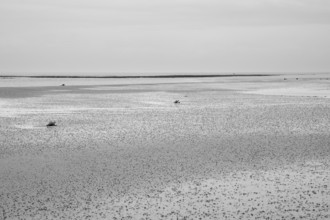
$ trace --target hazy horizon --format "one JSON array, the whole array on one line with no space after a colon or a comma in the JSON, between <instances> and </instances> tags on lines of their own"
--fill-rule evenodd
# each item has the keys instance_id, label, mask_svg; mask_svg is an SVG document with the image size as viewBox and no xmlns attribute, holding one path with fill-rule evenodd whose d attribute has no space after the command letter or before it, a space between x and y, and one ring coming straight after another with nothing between
<instances>
[{"instance_id":1,"label":"hazy horizon","mask_svg":"<svg viewBox=\"0 0 330 220\"><path fill-rule=\"evenodd\" d=\"M65 72L67 71L59 72L50 72L42 71L40 72L0 72L0 77L9 77L14 76L14 77L18 76L27 77L31 76L34 77L38 76L43 77L59 77L63 76L84 77L125 77L147 76L145 77L156 76L154 77L163 76L199 76L214 75L219 76L223 75L227 76L251 75L298 75L330 74L330 72L271 72Z\"/></svg>"},{"instance_id":2,"label":"hazy horizon","mask_svg":"<svg viewBox=\"0 0 330 220\"><path fill-rule=\"evenodd\" d=\"M115 0L111 1L63 0L54 1L46 0L3 0L0 4L0 73L77 73L138 74L187 73L290 72L330 72L330 64L327 60L330 56L330 2L325 0L221 0L178 0L156 1L138 0Z\"/></svg>"}]
</instances>

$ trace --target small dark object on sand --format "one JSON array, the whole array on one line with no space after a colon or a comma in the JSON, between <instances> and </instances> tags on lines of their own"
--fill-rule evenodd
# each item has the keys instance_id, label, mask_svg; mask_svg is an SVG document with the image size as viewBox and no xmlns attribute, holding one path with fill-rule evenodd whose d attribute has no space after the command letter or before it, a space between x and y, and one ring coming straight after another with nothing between
<instances>
[{"instance_id":1,"label":"small dark object on sand","mask_svg":"<svg viewBox=\"0 0 330 220\"><path fill-rule=\"evenodd\" d=\"M65 84L63 84L60 86L65 86Z\"/></svg>"},{"instance_id":2,"label":"small dark object on sand","mask_svg":"<svg viewBox=\"0 0 330 220\"><path fill-rule=\"evenodd\" d=\"M175 100L174 102L175 104L179 104L181 102L179 100Z\"/></svg>"},{"instance_id":3,"label":"small dark object on sand","mask_svg":"<svg viewBox=\"0 0 330 220\"><path fill-rule=\"evenodd\" d=\"M55 121L51 121L46 125L47 127L52 126L56 126L56 122Z\"/></svg>"}]
</instances>

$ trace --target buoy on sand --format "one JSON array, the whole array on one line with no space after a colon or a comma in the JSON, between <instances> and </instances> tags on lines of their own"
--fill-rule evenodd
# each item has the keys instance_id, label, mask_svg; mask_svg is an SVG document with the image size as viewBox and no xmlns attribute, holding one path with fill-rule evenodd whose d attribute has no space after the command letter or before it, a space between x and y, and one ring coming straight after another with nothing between
<instances>
[{"instance_id":1,"label":"buoy on sand","mask_svg":"<svg viewBox=\"0 0 330 220\"><path fill-rule=\"evenodd\" d=\"M46 126L48 127L53 126L57 126L55 121L50 121Z\"/></svg>"}]
</instances>

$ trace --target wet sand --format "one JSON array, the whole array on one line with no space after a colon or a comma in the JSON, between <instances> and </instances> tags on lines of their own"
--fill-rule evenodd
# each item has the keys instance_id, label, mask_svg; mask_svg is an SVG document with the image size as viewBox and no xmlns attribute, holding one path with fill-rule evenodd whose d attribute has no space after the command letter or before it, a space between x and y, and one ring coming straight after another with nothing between
<instances>
[{"instance_id":1,"label":"wet sand","mask_svg":"<svg viewBox=\"0 0 330 220\"><path fill-rule=\"evenodd\" d=\"M0 219L283 219L330 219L330 105L328 97L330 82L326 74L297 76L293 75L286 76L185 79L69 79L0 79ZM55 120L58 126L48 128L44 126L51 120ZM180 100L181 104L174 104L173 100Z\"/></svg>"}]
</instances>

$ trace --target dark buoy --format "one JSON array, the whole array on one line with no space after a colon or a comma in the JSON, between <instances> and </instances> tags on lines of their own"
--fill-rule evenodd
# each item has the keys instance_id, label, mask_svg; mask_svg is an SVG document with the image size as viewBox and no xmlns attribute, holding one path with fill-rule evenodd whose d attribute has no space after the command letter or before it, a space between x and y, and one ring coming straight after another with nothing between
<instances>
[{"instance_id":1,"label":"dark buoy","mask_svg":"<svg viewBox=\"0 0 330 220\"><path fill-rule=\"evenodd\" d=\"M65 84L63 84L60 86L65 86Z\"/></svg>"},{"instance_id":2,"label":"dark buoy","mask_svg":"<svg viewBox=\"0 0 330 220\"><path fill-rule=\"evenodd\" d=\"M181 102L179 100L175 100L174 102L175 104L179 104Z\"/></svg>"},{"instance_id":3,"label":"dark buoy","mask_svg":"<svg viewBox=\"0 0 330 220\"><path fill-rule=\"evenodd\" d=\"M52 126L56 126L56 122L55 121L51 121L45 126L49 127Z\"/></svg>"}]
</instances>

